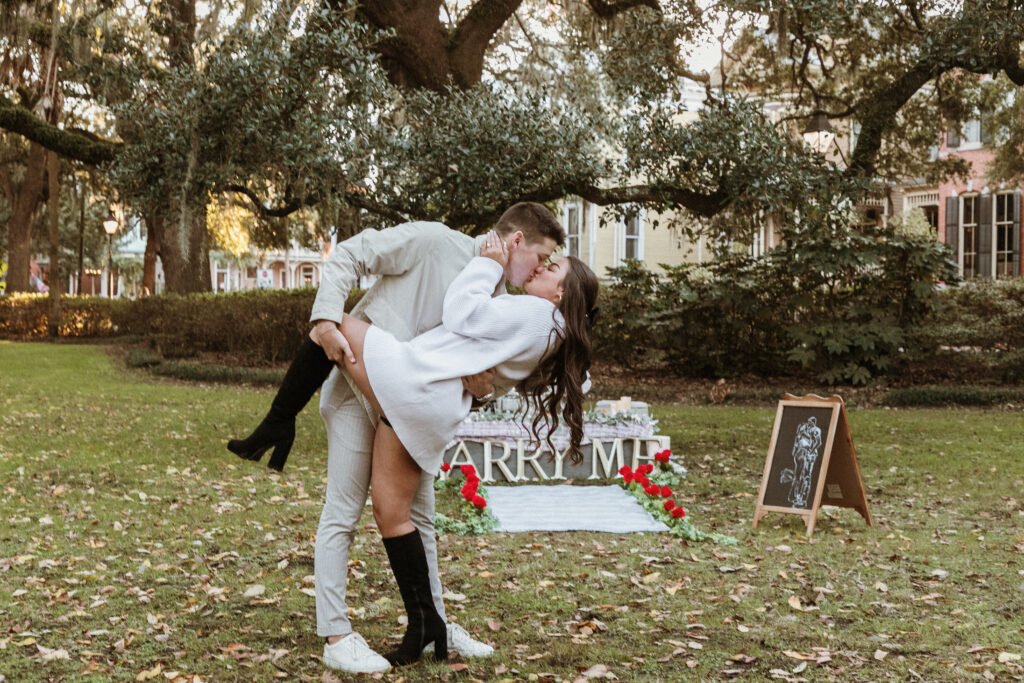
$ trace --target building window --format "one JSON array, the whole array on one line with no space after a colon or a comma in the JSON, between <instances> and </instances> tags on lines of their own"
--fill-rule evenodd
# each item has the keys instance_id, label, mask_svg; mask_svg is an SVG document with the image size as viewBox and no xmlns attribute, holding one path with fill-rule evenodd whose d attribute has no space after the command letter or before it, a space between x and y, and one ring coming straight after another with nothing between
<instances>
[{"instance_id":1,"label":"building window","mask_svg":"<svg viewBox=\"0 0 1024 683\"><path fill-rule=\"evenodd\" d=\"M947 132L947 148L952 149L960 148L973 149L979 148L991 138L991 115L986 116L982 114L975 118L965 121L959 130L951 130Z\"/></svg>"},{"instance_id":2,"label":"building window","mask_svg":"<svg viewBox=\"0 0 1024 683\"><path fill-rule=\"evenodd\" d=\"M313 285L314 268L310 265L304 265L302 268L302 278L303 286L308 287L312 287Z\"/></svg>"},{"instance_id":3,"label":"building window","mask_svg":"<svg viewBox=\"0 0 1024 683\"><path fill-rule=\"evenodd\" d=\"M930 226L934 234L937 234L938 229L939 209L939 195L937 191L927 191L921 192L909 193L903 197L903 211L905 213L914 209L920 209L924 217Z\"/></svg>"},{"instance_id":4,"label":"building window","mask_svg":"<svg viewBox=\"0 0 1024 683\"><path fill-rule=\"evenodd\" d=\"M572 205L567 208L566 213L566 235L565 254L578 258L580 257L580 240L581 236L580 215L580 211L578 205Z\"/></svg>"},{"instance_id":5,"label":"building window","mask_svg":"<svg viewBox=\"0 0 1024 683\"><path fill-rule=\"evenodd\" d=\"M979 232L978 223L981 198L978 196L962 197L961 221L963 240L963 277L976 277L980 274L978 270L978 260Z\"/></svg>"},{"instance_id":6,"label":"building window","mask_svg":"<svg viewBox=\"0 0 1024 683\"><path fill-rule=\"evenodd\" d=\"M980 119L971 119L965 123L963 138L962 142L968 145L978 145L981 141L981 123Z\"/></svg>"},{"instance_id":7,"label":"building window","mask_svg":"<svg viewBox=\"0 0 1024 683\"><path fill-rule=\"evenodd\" d=\"M995 266L996 270L995 277L1012 277L1014 262L1014 237L1013 202L1015 195L1011 193L1000 193L995 195L994 227L996 242Z\"/></svg>"},{"instance_id":8,"label":"building window","mask_svg":"<svg viewBox=\"0 0 1024 683\"><path fill-rule=\"evenodd\" d=\"M635 215L627 219L625 226L623 255L625 259L642 259L641 240L641 220L639 215Z\"/></svg>"},{"instance_id":9,"label":"building window","mask_svg":"<svg viewBox=\"0 0 1024 683\"><path fill-rule=\"evenodd\" d=\"M257 277L257 269L254 265L246 268L246 278L248 279L255 280Z\"/></svg>"}]
</instances>

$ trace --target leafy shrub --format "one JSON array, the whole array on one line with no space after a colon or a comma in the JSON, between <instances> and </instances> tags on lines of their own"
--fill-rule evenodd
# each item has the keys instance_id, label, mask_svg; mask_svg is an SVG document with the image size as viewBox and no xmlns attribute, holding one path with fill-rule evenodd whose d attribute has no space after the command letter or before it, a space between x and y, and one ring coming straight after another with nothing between
<instances>
[{"instance_id":1,"label":"leafy shrub","mask_svg":"<svg viewBox=\"0 0 1024 683\"><path fill-rule=\"evenodd\" d=\"M627 260L622 267L608 269L610 274L615 280L615 285L602 287L599 294L600 317L594 331L594 355L626 367L633 367L650 359L650 354L657 346L650 337L649 307L662 308L658 277L650 272L638 260Z\"/></svg>"},{"instance_id":2,"label":"leafy shrub","mask_svg":"<svg viewBox=\"0 0 1024 683\"><path fill-rule=\"evenodd\" d=\"M1001 350L1005 351L1024 350L1024 279L1015 278L1006 280L979 279L966 282L959 287L950 289L943 293L945 306L934 320L919 332L934 347L968 348L983 351Z\"/></svg>"},{"instance_id":3,"label":"leafy shrub","mask_svg":"<svg viewBox=\"0 0 1024 683\"><path fill-rule=\"evenodd\" d=\"M793 298L789 302L796 316L788 331L793 344L788 356L817 372L819 379L831 383L846 381L862 385L875 376L894 373L904 361L901 357L915 340L913 332L938 313L942 305L939 282L956 282L956 270L947 247L930 237L910 236L890 228L851 229L829 221L824 227L791 234L791 241L798 246L771 251L770 257L782 271L795 279Z\"/></svg>"},{"instance_id":4,"label":"leafy shrub","mask_svg":"<svg viewBox=\"0 0 1024 683\"><path fill-rule=\"evenodd\" d=\"M126 365L131 368L146 368L155 366L161 364L163 361L159 354L157 354L147 348L132 348L127 353L125 359Z\"/></svg>"},{"instance_id":5,"label":"leafy shrub","mask_svg":"<svg viewBox=\"0 0 1024 683\"><path fill-rule=\"evenodd\" d=\"M790 370L784 354L785 336L790 314L786 309L775 305L781 295L779 273L762 260L735 254L725 254L722 258L704 267L685 265L667 269L667 278L662 289L664 304L651 321L657 337L665 352L666 361L676 368L703 376L731 376L742 373L776 375Z\"/></svg>"},{"instance_id":6,"label":"leafy shrub","mask_svg":"<svg viewBox=\"0 0 1024 683\"><path fill-rule=\"evenodd\" d=\"M929 237L909 236L890 229L857 229L833 222L788 232L789 243L758 258L725 252L709 264L666 267L666 277L658 278L634 261L608 271L615 281L602 289L603 320L595 336L595 352L627 365L660 360L688 373L703 376L731 376L747 373L776 376L807 368L824 382L862 384L902 367L914 341L928 346L930 341L913 333L940 310L944 300L936 284L956 280L948 249Z\"/></svg>"}]
</instances>

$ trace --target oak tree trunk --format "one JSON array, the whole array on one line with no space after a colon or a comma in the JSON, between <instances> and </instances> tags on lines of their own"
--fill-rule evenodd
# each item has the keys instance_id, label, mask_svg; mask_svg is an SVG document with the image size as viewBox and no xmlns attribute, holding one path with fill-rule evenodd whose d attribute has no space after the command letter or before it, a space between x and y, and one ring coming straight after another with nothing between
<instances>
[{"instance_id":1,"label":"oak tree trunk","mask_svg":"<svg viewBox=\"0 0 1024 683\"><path fill-rule=\"evenodd\" d=\"M32 227L34 218L41 201L43 189L45 185L46 149L35 143L30 143L25 173L22 182L17 185L13 195L14 199L8 222L8 249L9 257L7 281L8 292L23 292L30 291L30 264L32 249Z\"/></svg>"},{"instance_id":2,"label":"oak tree trunk","mask_svg":"<svg viewBox=\"0 0 1024 683\"><path fill-rule=\"evenodd\" d=\"M48 181L48 223L50 264L49 271L49 295L48 334L52 337L59 336L61 321L61 296L63 292L63 285L60 264L59 215L60 185L59 170L60 164L58 155L54 152L49 152L47 173Z\"/></svg>"},{"instance_id":3,"label":"oak tree trunk","mask_svg":"<svg viewBox=\"0 0 1024 683\"><path fill-rule=\"evenodd\" d=\"M156 294L156 269L157 261L161 251L160 245L164 222L163 216L157 212L151 211L145 216L145 222L147 229L147 237L143 263L142 292L146 295Z\"/></svg>"},{"instance_id":4,"label":"oak tree trunk","mask_svg":"<svg viewBox=\"0 0 1024 683\"><path fill-rule=\"evenodd\" d=\"M195 292L209 292L213 288L209 265L209 251L205 205L199 206L179 206L164 224L160 253L165 276L166 291L181 294Z\"/></svg>"}]
</instances>

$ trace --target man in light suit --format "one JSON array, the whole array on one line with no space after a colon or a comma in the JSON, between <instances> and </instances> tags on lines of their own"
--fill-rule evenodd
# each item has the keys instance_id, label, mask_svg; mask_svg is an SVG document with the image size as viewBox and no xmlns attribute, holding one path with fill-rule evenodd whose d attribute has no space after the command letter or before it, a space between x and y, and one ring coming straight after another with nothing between
<instances>
[{"instance_id":1,"label":"man in light suit","mask_svg":"<svg viewBox=\"0 0 1024 683\"><path fill-rule=\"evenodd\" d=\"M330 361L341 362L351 351L338 328L347 296L362 275L377 274L379 278L350 314L379 326L403 342L440 324L443 299L448 286L468 262L479 253L483 237L472 238L439 223L411 222L380 231L368 230L337 245L327 262L310 319L316 324L315 336ZM378 417L342 369L334 368L321 389L320 410L328 433L328 471L325 503L317 534L315 560L317 634L327 639L323 657L326 665L350 672L371 672L389 669L389 663L352 630L345 600L348 551L366 500L369 485L373 437ZM507 210L493 228L506 243L510 255L504 280L519 287L544 266L554 249L564 242L564 231L551 213L540 204L522 202ZM424 473L412 509L412 521L421 535L430 572L431 591L438 614L445 617L437 566L437 550L433 525L434 507L433 473ZM448 622L449 647L466 656L488 656L494 649L475 640L458 625ZM489 390L504 393L511 387L493 387L493 372L463 379L467 390L480 400ZM494 293L505 292L504 281Z\"/></svg>"}]
</instances>

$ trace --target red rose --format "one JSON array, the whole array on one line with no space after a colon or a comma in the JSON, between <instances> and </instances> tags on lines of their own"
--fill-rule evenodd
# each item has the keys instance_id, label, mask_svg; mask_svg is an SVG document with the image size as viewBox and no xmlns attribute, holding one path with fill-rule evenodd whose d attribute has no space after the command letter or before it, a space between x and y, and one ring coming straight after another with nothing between
<instances>
[{"instance_id":1,"label":"red rose","mask_svg":"<svg viewBox=\"0 0 1024 683\"><path fill-rule=\"evenodd\" d=\"M442 471L446 472L450 471L451 467L449 463L445 462L446 463L442 463L441 468Z\"/></svg>"},{"instance_id":2,"label":"red rose","mask_svg":"<svg viewBox=\"0 0 1024 683\"><path fill-rule=\"evenodd\" d=\"M660 488L656 484L652 484L646 488L645 487L645 492L649 495L654 496L658 496L660 492Z\"/></svg>"},{"instance_id":3,"label":"red rose","mask_svg":"<svg viewBox=\"0 0 1024 683\"><path fill-rule=\"evenodd\" d=\"M653 470L653 466L651 463L647 463L642 466L642 468L645 474L650 474Z\"/></svg>"},{"instance_id":4,"label":"red rose","mask_svg":"<svg viewBox=\"0 0 1024 683\"><path fill-rule=\"evenodd\" d=\"M466 500L471 500L477 492L479 485L477 481L468 481L461 489L461 493Z\"/></svg>"},{"instance_id":5,"label":"red rose","mask_svg":"<svg viewBox=\"0 0 1024 683\"><path fill-rule=\"evenodd\" d=\"M627 473L623 473L623 478L624 482L628 484L629 483L633 481L633 476L632 472L625 472Z\"/></svg>"},{"instance_id":6,"label":"red rose","mask_svg":"<svg viewBox=\"0 0 1024 683\"><path fill-rule=\"evenodd\" d=\"M669 462L671 451L667 449L654 454L656 455L654 457L657 462L662 462L666 463Z\"/></svg>"},{"instance_id":7,"label":"red rose","mask_svg":"<svg viewBox=\"0 0 1024 683\"><path fill-rule=\"evenodd\" d=\"M663 505L664 509L667 511L671 511L675 506L674 502L671 500L666 500Z\"/></svg>"},{"instance_id":8,"label":"red rose","mask_svg":"<svg viewBox=\"0 0 1024 683\"><path fill-rule=\"evenodd\" d=\"M464 476L468 477L476 475L475 467L469 464L461 465L460 469Z\"/></svg>"},{"instance_id":9,"label":"red rose","mask_svg":"<svg viewBox=\"0 0 1024 683\"><path fill-rule=\"evenodd\" d=\"M674 494L668 486L661 486L660 491L661 496L667 498L671 497Z\"/></svg>"},{"instance_id":10,"label":"red rose","mask_svg":"<svg viewBox=\"0 0 1024 683\"><path fill-rule=\"evenodd\" d=\"M645 488L651 484L645 475L640 474L636 476L635 475L633 480L640 485Z\"/></svg>"},{"instance_id":11,"label":"red rose","mask_svg":"<svg viewBox=\"0 0 1024 683\"><path fill-rule=\"evenodd\" d=\"M671 512L672 516L676 518L680 518L684 517L686 513L684 509L680 507L675 507Z\"/></svg>"},{"instance_id":12,"label":"red rose","mask_svg":"<svg viewBox=\"0 0 1024 683\"><path fill-rule=\"evenodd\" d=\"M628 475L632 475L632 469L628 466L623 466L618 470L619 474L623 475L624 477Z\"/></svg>"},{"instance_id":13,"label":"red rose","mask_svg":"<svg viewBox=\"0 0 1024 683\"><path fill-rule=\"evenodd\" d=\"M471 502L476 508L482 509L487 506L487 502L482 496L478 495L474 495Z\"/></svg>"}]
</instances>

